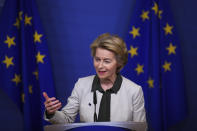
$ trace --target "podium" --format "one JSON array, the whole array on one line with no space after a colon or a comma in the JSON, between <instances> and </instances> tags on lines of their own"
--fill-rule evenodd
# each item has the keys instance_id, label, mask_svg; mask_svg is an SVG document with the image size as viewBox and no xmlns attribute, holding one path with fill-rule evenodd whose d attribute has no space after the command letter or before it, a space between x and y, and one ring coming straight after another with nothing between
<instances>
[{"instance_id":1,"label":"podium","mask_svg":"<svg viewBox=\"0 0 197 131\"><path fill-rule=\"evenodd\" d=\"M44 127L44 131L98 131L96 130L101 131L101 130L104 131L130 131L128 130L135 131L145 131L147 130L147 126L145 122L134 122L130 121L128 122L100 122L82 123L64 124L60 124L48 125Z\"/></svg>"}]
</instances>

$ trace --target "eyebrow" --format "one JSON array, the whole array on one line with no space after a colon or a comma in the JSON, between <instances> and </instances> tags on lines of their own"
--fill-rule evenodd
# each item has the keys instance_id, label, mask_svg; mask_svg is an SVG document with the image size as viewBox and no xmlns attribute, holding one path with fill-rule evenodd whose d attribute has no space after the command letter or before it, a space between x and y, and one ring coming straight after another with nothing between
<instances>
[{"instance_id":1,"label":"eyebrow","mask_svg":"<svg viewBox=\"0 0 197 131\"><path fill-rule=\"evenodd\" d=\"M102 60L113 60L110 58L105 58ZM102 58L96 56L93 58L97 58L101 59Z\"/></svg>"}]
</instances>

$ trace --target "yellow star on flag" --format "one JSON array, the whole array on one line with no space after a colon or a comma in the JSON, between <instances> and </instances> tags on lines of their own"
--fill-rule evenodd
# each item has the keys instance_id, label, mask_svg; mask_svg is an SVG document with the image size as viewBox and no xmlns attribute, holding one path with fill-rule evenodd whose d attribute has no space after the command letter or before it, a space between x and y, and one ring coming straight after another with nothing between
<instances>
[{"instance_id":1,"label":"yellow star on flag","mask_svg":"<svg viewBox=\"0 0 197 131\"><path fill-rule=\"evenodd\" d=\"M33 86L31 85L28 86L29 92L31 94L34 92L32 90Z\"/></svg>"},{"instance_id":2,"label":"yellow star on flag","mask_svg":"<svg viewBox=\"0 0 197 131\"><path fill-rule=\"evenodd\" d=\"M36 56L37 59L37 63L41 62L39 63L44 63L43 58L44 60L45 55L41 55L39 51Z\"/></svg>"},{"instance_id":3,"label":"yellow star on flag","mask_svg":"<svg viewBox=\"0 0 197 131\"><path fill-rule=\"evenodd\" d=\"M15 82L16 83L16 87L20 81L21 83L21 80L20 75L15 74L15 76L12 80L12 82Z\"/></svg>"},{"instance_id":4,"label":"yellow star on flag","mask_svg":"<svg viewBox=\"0 0 197 131\"><path fill-rule=\"evenodd\" d=\"M19 20L23 21L21 20L23 20L22 15L23 15L23 11L20 11L19 14Z\"/></svg>"},{"instance_id":5,"label":"yellow star on flag","mask_svg":"<svg viewBox=\"0 0 197 131\"><path fill-rule=\"evenodd\" d=\"M16 21L13 25L17 27L18 30L20 27L20 21L17 17L16 20Z\"/></svg>"},{"instance_id":6,"label":"yellow star on flag","mask_svg":"<svg viewBox=\"0 0 197 131\"><path fill-rule=\"evenodd\" d=\"M159 8L157 3L155 1L154 3L154 7L153 5L152 9L155 13L156 16L158 13Z\"/></svg>"},{"instance_id":7,"label":"yellow star on flag","mask_svg":"<svg viewBox=\"0 0 197 131\"><path fill-rule=\"evenodd\" d=\"M160 15L164 12L161 10L160 10L159 9L158 16L161 20L162 16Z\"/></svg>"},{"instance_id":8,"label":"yellow star on flag","mask_svg":"<svg viewBox=\"0 0 197 131\"><path fill-rule=\"evenodd\" d=\"M149 11L144 11L143 9L141 16L140 16L144 22L146 19L149 20L149 15L148 17Z\"/></svg>"},{"instance_id":9,"label":"yellow star on flag","mask_svg":"<svg viewBox=\"0 0 197 131\"><path fill-rule=\"evenodd\" d=\"M38 72L38 70L37 70L34 72L33 73L36 77L37 81L38 79L38 75L39 77Z\"/></svg>"},{"instance_id":10,"label":"yellow star on flag","mask_svg":"<svg viewBox=\"0 0 197 131\"><path fill-rule=\"evenodd\" d=\"M171 71L170 65L171 67L171 62L168 62L166 60L163 66L165 73L167 71Z\"/></svg>"},{"instance_id":11,"label":"yellow star on flag","mask_svg":"<svg viewBox=\"0 0 197 131\"><path fill-rule=\"evenodd\" d=\"M138 75L139 75L145 71L143 69L144 65L137 64L137 67L134 69L136 70Z\"/></svg>"},{"instance_id":12,"label":"yellow star on flag","mask_svg":"<svg viewBox=\"0 0 197 131\"><path fill-rule=\"evenodd\" d=\"M12 62L12 61L14 57L10 57L10 58L6 56L5 55L5 60L2 62L6 64L6 68L10 68L8 67L15 64Z\"/></svg>"},{"instance_id":13,"label":"yellow star on flag","mask_svg":"<svg viewBox=\"0 0 197 131\"><path fill-rule=\"evenodd\" d=\"M32 25L31 22L32 17L28 17L26 13L25 18L25 25Z\"/></svg>"},{"instance_id":14,"label":"yellow star on flag","mask_svg":"<svg viewBox=\"0 0 197 131\"><path fill-rule=\"evenodd\" d=\"M154 86L154 81L150 76L147 82L150 88L153 88Z\"/></svg>"},{"instance_id":15,"label":"yellow star on flag","mask_svg":"<svg viewBox=\"0 0 197 131\"><path fill-rule=\"evenodd\" d=\"M166 22L166 26L163 28L165 32L165 35L171 34L172 36L172 32L173 26L171 26L167 23Z\"/></svg>"},{"instance_id":16,"label":"yellow star on flag","mask_svg":"<svg viewBox=\"0 0 197 131\"><path fill-rule=\"evenodd\" d=\"M24 104L25 102L25 94L23 92L21 95L21 99Z\"/></svg>"},{"instance_id":17,"label":"yellow star on flag","mask_svg":"<svg viewBox=\"0 0 197 131\"><path fill-rule=\"evenodd\" d=\"M9 48L13 45L16 45L15 41L14 43L15 37L9 37L7 34L7 40L4 41L4 43L8 44L8 48Z\"/></svg>"},{"instance_id":18,"label":"yellow star on flag","mask_svg":"<svg viewBox=\"0 0 197 131\"><path fill-rule=\"evenodd\" d=\"M137 38L136 37L136 36L140 36L139 30L141 29L139 28L135 28L135 26L132 26L132 31L128 32L133 35L133 39Z\"/></svg>"},{"instance_id":19,"label":"yellow star on flag","mask_svg":"<svg viewBox=\"0 0 197 131\"><path fill-rule=\"evenodd\" d=\"M132 59L136 54L137 57L138 53L137 52L138 48L137 47L135 48L132 46L130 46L130 50L128 51L131 55Z\"/></svg>"},{"instance_id":20,"label":"yellow star on flag","mask_svg":"<svg viewBox=\"0 0 197 131\"><path fill-rule=\"evenodd\" d=\"M36 30L33 37L34 37L34 42L38 42L41 43L41 38L43 35L42 34L38 34Z\"/></svg>"},{"instance_id":21,"label":"yellow star on flag","mask_svg":"<svg viewBox=\"0 0 197 131\"><path fill-rule=\"evenodd\" d=\"M172 54L176 54L176 51L175 53L176 46L173 46L171 42L168 47L165 49L168 50L168 55Z\"/></svg>"}]
</instances>

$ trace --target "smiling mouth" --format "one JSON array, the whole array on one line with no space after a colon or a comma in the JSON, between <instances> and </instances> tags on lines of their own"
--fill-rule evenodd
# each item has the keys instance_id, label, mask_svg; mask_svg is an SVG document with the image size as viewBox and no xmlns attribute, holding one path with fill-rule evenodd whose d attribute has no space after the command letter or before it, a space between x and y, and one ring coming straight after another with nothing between
<instances>
[{"instance_id":1,"label":"smiling mouth","mask_svg":"<svg viewBox=\"0 0 197 131\"><path fill-rule=\"evenodd\" d=\"M98 71L99 74L103 74L107 72L105 71Z\"/></svg>"}]
</instances>

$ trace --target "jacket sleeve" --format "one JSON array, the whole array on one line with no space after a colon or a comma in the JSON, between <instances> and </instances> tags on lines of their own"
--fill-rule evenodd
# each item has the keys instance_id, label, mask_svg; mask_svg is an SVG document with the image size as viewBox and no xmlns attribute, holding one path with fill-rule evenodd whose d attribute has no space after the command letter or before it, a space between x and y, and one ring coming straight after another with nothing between
<instances>
[{"instance_id":1,"label":"jacket sleeve","mask_svg":"<svg viewBox=\"0 0 197 131\"><path fill-rule=\"evenodd\" d=\"M70 97L68 99L67 105L63 107L61 111L56 111L54 115L49 119L47 119L45 112L44 114L44 118L45 120L50 122L54 124L59 124L72 123L74 122L77 115L79 111L79 105L80 101L79 96L80 98L79 94L80 96L79 91L80 93L78 86L79 86L79 82L78 81L75 85L75 86L72 92Z\"/></svg>"},{"instance_id":2,"label":"jacket sleeve","mask_svg":"<svg viewBox=\"0 0 197 131\"><path fill-rule=\"evenodd\" d=\"M139 85L138 87L139 87L136 91L133 96L133 107L134 105L133 110L134 108L133 115L133 121L138 122L146 122L146 115L144 105L144 97L142 89Z\"/></svg>"}]
</instances>

